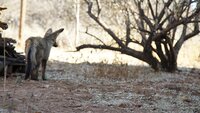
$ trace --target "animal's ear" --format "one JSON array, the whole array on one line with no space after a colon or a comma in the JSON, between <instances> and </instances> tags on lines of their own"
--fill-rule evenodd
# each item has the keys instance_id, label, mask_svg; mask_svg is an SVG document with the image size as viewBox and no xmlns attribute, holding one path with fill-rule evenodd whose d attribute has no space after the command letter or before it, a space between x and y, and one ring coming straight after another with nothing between
<instances>
[{"instance_id":1,"label":"animal's ear","mask_svg":"<svg viewBox=\"0 0 200 113\"><path fill-rule=\"evenodd\" d=\"M52 32L52 28L49 28L46 32L44 36L45 37L51 34L52 34L53 30Z\"/></svg>"},{"instance_id":2,"label":"animal's ear","mask_svg":"<svg viewBox=\"0 0 200 113\"><path fill-rule=\"evenodd\" d=\"M58 30L50 34L50 35L56 39L58 35L62 32L63 32L64 28L62 28Z\"/></svg>"}]
</instances>

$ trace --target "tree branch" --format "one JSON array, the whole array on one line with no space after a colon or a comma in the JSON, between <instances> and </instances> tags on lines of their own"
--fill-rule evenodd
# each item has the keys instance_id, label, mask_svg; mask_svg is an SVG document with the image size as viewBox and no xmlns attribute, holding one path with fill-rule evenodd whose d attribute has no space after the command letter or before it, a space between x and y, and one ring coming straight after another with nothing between
<instances>
[{"instance_id":1,"label":"tree branch","mask_svg":"<svg viewBox=\"0 0 200 113\"><path fill-rule=\"evenodd\" d=\"M161 9L161 11L158 17L158 23L160 23L160 22L164 16L166 8L168 8L171 4L173 0L168 0L166 4L165 2L163 9Z\"/></svg>"},{"instance_id":2,"label":"tree branch","mask_svg":"<svg viewBox=\"0 0 200 113\"><path fill-rule=\"evenodd\" d=\"M117 48L105 45L97 45L89 44L86 44L76 47L77 51L80 51L81 49L88 48L101 49L106 49L115 51L119 51L120 53L121 49L119 48Z\"/></svg>"},{"instance_id":3,"label":"tree branch","mask_svg":"<svg viewBox=\"0 0 200 113\"><path fill-rule=\"evenodd\" d=\"M130 27L131 23L130 22L130 18L128 9L126 9L127 16L126 14L127 17L125 22L126 26L126 40L125 44L127 47L130 41L131 43L131 38L130 37L131 31Z\"/></svg>"},{"instance_id":4,"label":"tree branch","mask_svg":"<svg viewBox=\"0 0 200 113\"><path fill-rule=\"evenodd\" d=\"M101 8L100 1L98 0L96 0L97 6L97 11L98 9L97 13L98 12L97 16L98 18L101 12Z\"/></svg>"},{"instance_id":5,"label":"tree branch","mask_svg":"<svg viewBox=\"0 0 200 113\"><path fill-rule=\"evenodd\" d=\"M140 60L147 62L148 61L147 56L144 56L146 55L142 52L138 51L128 48L121 48L113 47L105 45L97 45L89 44L86 44L76 47L77 51L81 51L79 50L87 48L100 49L105 49L114 51L121 52L123 54L129 55L134 57Z\"/></svg>"},{"instance_id":6,"label":"tree branch","mask_svg":"<svg viewBox=\"0 0 200 113\"><path fill-rule=\"evenodd\" d=\"M149 34L153 33L151 32L146 29L145 29L144 25L144 21L141 19L137 19L135 14L136 13L132 11L134 10L131 10L131 14L132 14L135 21L136 27L133 26L133 29L136 29L140 34L142 38L142 43L144 47L145 44L147 39L146 34L148 33Z\"/></svg>"},{"instance_id":7,"label":"tree branch","mask_svg":"<svg viewBox=\"0 0 200 113\"><path fill-rule=\"evenodd\" d=\"M156 17L151 3L150 0L148 0L148 5L150 9L151 13L152 16L155 21L156 19Z\"/></svg>"},{"instance_id":8,"label":"tree branch","mask_svg":"<svg viewBox=\"0 0 200 113\"><path fill-rule=\"evenodd\" d=\"M88 11L87 12L90 17L104 29L116 42L119 46L123 48L126 47L122 42L110 28L106 27L106 25L102 22L101 22L99 18L95 16L92 12L92 8L93 4L92 2L87 2L89 1L85 0L88 5Z\"/></svg>"},{"instance_id":9,"label":"tree branch","mask_svg":"<svg viewBox=\"0 0 200 113\"><path fill-rule=\"evenodd\" d=\"M194 12L194 13L187 17L175 22L176 23L171 24L168 26L166 26L168 27L164 29L160 32L161 36L163 34L168 34L166 33L173 29L177 27L182 24L187 24L191 22L191 18L192 19L199 14L200 10L200 8L198 9ZM154 37L154 41L156 38L159 38L159 34L158 36Z\"/></svg>"},{"instance_id":10,"label":"tree branch","mask_svg":"<svg viewBox=\"0 0 200 113\"><path fill-rule=\"evenodd\" d=\"M96 36L88 32L88 27L85 32L86 34L94 38L103 44L106 45L103 41Z\"/></svg>"},{"instance_id":11,"label":"tree branch","mask_svg":"<svg viewBox=\"0 0 200 113\"><path fill-rule=\"evenodd\" d=\"M138 6L138 7L140 19L143 19L145 22L149 27L151 31L154 31L154 27L152 23L149 18L145 15L144 10L143 8L142 10L141 3L139 1Z\"/></svg>"}]
</instances>

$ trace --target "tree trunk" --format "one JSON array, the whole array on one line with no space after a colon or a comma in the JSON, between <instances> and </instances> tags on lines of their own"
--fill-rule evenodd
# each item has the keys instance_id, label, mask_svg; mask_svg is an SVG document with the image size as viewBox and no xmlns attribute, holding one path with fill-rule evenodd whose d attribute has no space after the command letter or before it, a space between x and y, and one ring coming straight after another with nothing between
<instances>
[{"instance_id":1,"label":"tree trunk","mask_svg":"<svg viewBox=\"0 0 200 113\"><path fill-rule=\"evenodd\" d=\"M159 61L154 57L153 56L149 54L148 56L147 54L147 61L146 61L155 71L159 71L160 69Z\"/></svg>"}]
</instances>

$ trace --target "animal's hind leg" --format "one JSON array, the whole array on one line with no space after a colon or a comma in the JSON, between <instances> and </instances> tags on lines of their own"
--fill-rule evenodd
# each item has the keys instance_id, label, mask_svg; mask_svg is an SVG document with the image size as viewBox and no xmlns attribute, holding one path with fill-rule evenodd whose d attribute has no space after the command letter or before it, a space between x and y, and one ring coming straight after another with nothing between
<instances>
[{"instance_id":1,"label":"animal's hind leg","mask_svg":"<svg viewBox=\"0 0 200 113\"><path fill-rule=\"evenodd\" d=\"M25 48L26 54L26 64L25 75L25 79L26 81L29 77L31 73L32 69L32 65L30 57L31 57L31 49L28 49L27 47ZM26 44L26 46L27 46L27 45Z\"/></svg>"},{"instance_id":2,"label":"animal's hind leg","mask_svg":"<svg viewBox=\"0 0 200 113\"><path fill-rule=\"evenodd\" d=\"M45 76L45 73L47 60L44 60L43 58L42 63L42 78L43 80L47 80Z\"/></svg>"},{"instance_id":3,"label":"animal's hind leg","mask_svg":"<svg viewBox=\"0 0 200 113\"><path fill-rule=\"evenodd\" d=\"M32 81L33 80L37 80L38 81L39 80L38 77L39 72L38 74L39 66L41 65L38 65L34 68L36 69L33 69L31 76Z\"/></svg>"},{"instance_id":4,"label":"animal's hind leg","mask_svg":"<svg viewBox=\"0 0 200 113\"><path fill-rule=\"evenodd\" d=\"M30 72L29 70L28 72L28 67L26 63L26 67L25 78L23 79L27 80L29 78Z\"/></svg>"},{"instance_id":5,"label":"animal's hind leg","mask_svg":"<svg viewBox=\"0 0 200 113\"><path fill-rule=\"evenodd\" d=\"M31 76L31 80L38 80L36 69L35 68L32 72Z\"/></svg>"}]
</instances>

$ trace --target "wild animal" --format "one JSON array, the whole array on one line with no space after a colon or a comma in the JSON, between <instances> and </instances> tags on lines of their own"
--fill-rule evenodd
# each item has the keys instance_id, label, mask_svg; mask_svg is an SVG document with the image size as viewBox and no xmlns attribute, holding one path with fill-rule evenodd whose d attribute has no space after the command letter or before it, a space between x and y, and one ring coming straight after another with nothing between
<instances>
[{"instance_id":1,"label":"wild animal","mask_svg":"<svg viewBox=\"0 0 200 113\"><path fill-rule=\"evenodd\" d=\"M29 78L31 75L31 79L34 80L39 80L38 77L38 73L40 65L41 63L42 67L42 79L45 80L46 80L45 74L46 66L49 56L52 46L56 47L58 46L56 42L56 40L58 36L64 29L62 28L54 32L53 32L51 28L49 29L48 29L43 38L41 37L32 37L28 38L25 42L25 49L26 65L25 76L25 80Z\"/></svg>"}]
</instances>

